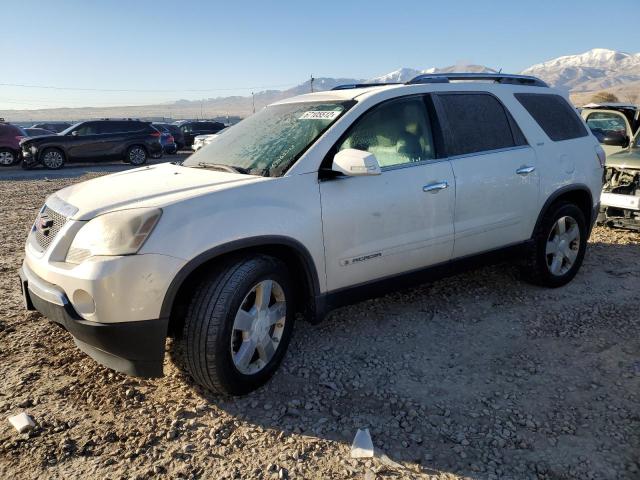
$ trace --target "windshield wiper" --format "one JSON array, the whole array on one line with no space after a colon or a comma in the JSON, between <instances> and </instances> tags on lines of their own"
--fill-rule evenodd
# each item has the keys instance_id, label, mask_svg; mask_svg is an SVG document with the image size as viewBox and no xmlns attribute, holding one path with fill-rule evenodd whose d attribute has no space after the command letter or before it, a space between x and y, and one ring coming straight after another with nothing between
<instances>
[{"instance_id":1,"label":"windshield wiper","mask_svg":"<svg viewBox=\"0 0 640 480\"><path fill-rule=\"evenodd\" d=\"M196 167L213 169L233 173L248 174L248 169L241 167L233 166L222 164L216 164L204 162L199 162Z\"/></svg>"}]
</instances>

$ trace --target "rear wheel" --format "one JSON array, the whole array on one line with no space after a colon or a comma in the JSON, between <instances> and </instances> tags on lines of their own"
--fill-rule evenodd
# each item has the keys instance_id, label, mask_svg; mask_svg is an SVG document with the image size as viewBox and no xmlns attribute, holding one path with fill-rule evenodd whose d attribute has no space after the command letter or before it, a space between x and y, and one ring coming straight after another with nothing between
<instances>
[{"instance_id":1,"label":"rear wheel","mask_svg":"<svg viewBox=\"0 0 640 480\"><path fill-rule=\"evenodd\" d=\"M5 148L0 148L0 166L10 166L16 163L18 156L16 152L11 149Z\"/></svg>"},{"instance_id":2,"label":"rear wheel","mask_svg":"<svg viewBox=\"0 0 640 480\"><path fill-rule=\"evenodd\" d=\"M575 277L582 263L586 249L588 230L583 212L573 203L559 203L551 206L543 218L534 237L535 245L531 253L524 271L526 277L533 283L550 287L559 287L565 285Z\"/></svg>"},{"instance_id":3,"label":"rear wheel","mask_svg":"<svg viewBox=\"0 0 640 480\"><path fill-rule=\"evenodd\" d=\"M143 147L138 145L134 145L128 149L126 156L126 161L131 164L135 166L139 166L146 163L148 157L147 152Z\"/></svg>"},{"instance_id":4,"label":"rear wheel","mask_svg":"<svg viewBox=\"0 0 640 480\"><path fill-rule=\"evenodd\" d=\"M59 169L63 167L65 162L65 156L63 152L57 149L53 148L47 148L41 152L40 157L40 161L46 168L51 169Z\"/></svg>"},{"instance_id":5,"label":"rear wheel","mask_svg":"<svg viewBox=\"0 0 640 480\"><path fill-rule=\"evenodd\" d=\"M238 395L247 393L266 383L278 367L286 351L292 332L294 319L292 286L286 266L280 261L272 257L260 255L253 257L228 261L203 281L196 290L186 316L182 339L185 367L198 383L213 391Z\"/></svg>"}]
</instances>

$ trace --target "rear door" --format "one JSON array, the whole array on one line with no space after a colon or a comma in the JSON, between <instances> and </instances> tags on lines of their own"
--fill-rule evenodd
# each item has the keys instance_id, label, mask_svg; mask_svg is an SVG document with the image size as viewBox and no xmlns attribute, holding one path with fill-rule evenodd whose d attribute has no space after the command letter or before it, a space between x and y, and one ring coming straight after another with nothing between
<instances>
[{"instance_id":1,"label":"rear door","mask_svg":"<svg viewBox=\"0 0 640 480\"><path fill-rule=\"evenodd\" d=\"M439 157L434 142L433 125L427 112L424 96L411 96L386 102L363 114L329 154L328 160L332 159L334 153L345 148L352 148L373 152L381 166L382 174L378 176L329 178L320 182L326 266L327 284L329 291L356 285L450 260L453 243L453 213L455 193L455 182L450 162Z\"/></svg>"},{"instance_id":2,"label":"rear door","mask_svg":"<svg viewBox=\"0 0 640 480\"><path fill-rule=\"evenodd\" d=\"M535 152L527 143L520 129L499 99L491 94L483 92L448 92L434 95L434 101L442 123L448 153L456 181L454 225L455 235L453 257L457 258L521 242L530 237L535 219L532 213L538 203L539 179Z\"/></svg>"},{"instance_id":3,"label":"rear door","mask_svg":"<svg viewBox=\"0 0 640 480\"><path fill-rule=\"evenodd\" d=\"M584 109L581 114L592 132L604 149L607 156L622 151L628 147L633 136L632 128L627 118L623 113L612 110L596 109Z\"/></svg>"}]
</instances>

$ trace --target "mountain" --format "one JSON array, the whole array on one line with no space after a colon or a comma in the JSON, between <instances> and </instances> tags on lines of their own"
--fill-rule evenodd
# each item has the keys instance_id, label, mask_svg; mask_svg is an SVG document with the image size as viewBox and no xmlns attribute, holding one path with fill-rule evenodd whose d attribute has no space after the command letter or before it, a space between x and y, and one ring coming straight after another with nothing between
<instances>
[{"instance_id":1,"label":"mountain","mask_svg":"<svg viewBox=\"0 0 640 480\"><path fill-rule=\"evenodd\" d=\"M563 56L529 67L520 73L537 76L554 86L570 91L574 102L579 105L585 103L597 91L606 90L616 94L623 101L640 101L640 53L633 54L598 48L581 54ZM233 116L248 116L255 106L256 111L275 101L311 91L310 80L286 90L269 90L258 92L253 96L236 96L212 98L192 101L185 100L155 105L136 106L69 108L32 110L10 110L0 111L0 116L12 121L70 120L107 117L170 118L203 118ZM442 68L433 67L425 69L402 68L371 79L339 78L322 77L314 79L313 87L315 91L329 90L340 84L365 83L386 83L405 82L422 73L478 72L495 73L494 69L486 66L460 63Z\"/></svg>"},{"instance_id":2,"label":"mountain","mask_svg":"<svg viewBox=\"0 0 640 480\"><path fill-rule=\"evenodd\" d=\"M539 77L556 87L572 91L573 93L597 91L620 87L640 81L640 53L632 54L607 49L597 48L581 54L563 56L529 67L520 73Z\"/></svg>"}]
</instances>

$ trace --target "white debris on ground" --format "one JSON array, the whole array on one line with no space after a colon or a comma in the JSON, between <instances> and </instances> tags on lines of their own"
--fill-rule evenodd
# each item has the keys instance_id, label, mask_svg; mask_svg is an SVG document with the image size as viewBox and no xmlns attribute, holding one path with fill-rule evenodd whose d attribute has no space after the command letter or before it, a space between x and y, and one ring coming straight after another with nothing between
<instances>
[{"instance_id":1,"label":"white debris on ground","mask_svg":"<svg viewBox=\"0 0 640 480\"><path fill-rule=\"evenodd\" d=\"M372 440L370 434L369 429L358 429L353 441L351 449L351 458L370 458L374 456L374 448Z\"/></svg>"},{"instance_id":2,"label":"white debris on ground","mask_svg":"<svg viewBox=\"0 0 640 480\"><path fill-rule=\"evenodd\" d=\"M23 433L35 427L35 423L29 415L24 412L19 413L19 414L9 417L8 420L11 424L19 433Z\"/></svg>"}]
</instances>

